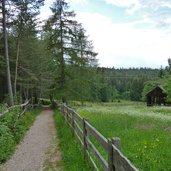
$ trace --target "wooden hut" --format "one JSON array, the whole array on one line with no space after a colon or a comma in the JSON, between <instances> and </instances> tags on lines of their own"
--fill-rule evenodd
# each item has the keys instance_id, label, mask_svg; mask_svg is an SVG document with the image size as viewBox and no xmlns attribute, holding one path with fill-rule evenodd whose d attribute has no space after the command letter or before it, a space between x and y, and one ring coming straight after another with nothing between
<instances>
[{"instance_id":1,"label":"wooden hut","mask_svg":"<svg viewBox=\"0 0 171 171\"><path fill-rule=\"evenodd\" d=\"M160 105L166 105L166 100L167 94L165 90L162 86L159 85L157 86L146 94L147 104L147 106Z\"/></svg>"}]
</instances>

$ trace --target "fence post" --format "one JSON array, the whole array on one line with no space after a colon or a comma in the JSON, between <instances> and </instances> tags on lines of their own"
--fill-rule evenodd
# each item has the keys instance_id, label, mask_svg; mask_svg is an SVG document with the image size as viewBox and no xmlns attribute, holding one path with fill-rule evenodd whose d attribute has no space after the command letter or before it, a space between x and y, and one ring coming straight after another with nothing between
<instances>
[{"instance_id":1,"label":"fence post","mask_svg":"<svg viewBox=\"0 0 171 171\"><path fill-rule=\"evenodd\" d=\"M121 150L120 139L121 138L115 137L113 138L112 139L112 144L114 144L117 149L120 150Z\"/></svg>"},{"instance_id":2,"label":"fence post","mask_svg":"<svg viewBox=\"0 0 171 171\"><path fill-rule=\"evenodd\" d=\"M112 141L111 139L108 139L108 171L115 171L115 168L113 164L113 154Z\"/></svg>"},{"instance_id":3,"label":"fence post","mask_svg":"<svg viewBox=\"0 0 171 171\"><path fill-rule=\"evenodd\" d=\"M64 108L63 104L62 104L60 109L63 116L65 116L64 113Z\"/></svg>"},{"instance_id":4,"label":"fence post","mask_svg":"<svg viewBox=\"0 0 171 171\"><path fill-rule=\"evenodd\" d=\"M63 115L64 113L64 108L62 104L61 106L61 111Z\"/></svg>"},{"instance_id":5,"label":"fence post","mask_svg":"<svg viewBox=\"0 0 171 171\"><path fill-rule=\"evenodd\" d=\"M63 105L61 105L61 111L64 116L64 114Z\"/></svg>"},{"instance_id":6,"label":"fence post","mask_svg":"<svg viewBox=\"0 0 171 171\"><path fill-rule=\"evenodd\" d=\"M112 140L111 140L113 145L120 151L121 149L120 140L121 139L117 137L113 137ZM114 171L118 171L119 170L117 162L118 163L117 159L118 160L119 159L115 158L114 157L115 163L114 165L115 169Z\"/></svg>"},{"instance_id":7,"label":"fence post","mask_svg":"<svg viewBox=\"0 0 171 171\"><path fill-rule=\"evenodd\" d=\"M67 123L69 123L68 114L69 116L68 111L68 107L66 105L66 111Z\"/></svg>"},{"instance_id":8,"label":"fence post","mask_svg":"<svg viewBox=\"0 0 171 171\"><path fill-rule=\"evenodd\" d=\"M67 122L67 116L66 111L66 107L63 103L63 115L64 113L65 122Z\"/></svg>"},{"instance_id":9,"label":"fence post","mask_svg":"<svg viewBox=\"0 0 171 171\"><path fill-rule=\"evenodd\" d=\"M63 112L65 116L65 105L63 103Z\"/></svg>"},{"instance_id":10,"label":"fence post","mask_svg":"<svg viewBox=\"0 0 171 171\"><path fill-rule=\"evenodd\" d=\"M75 135L75 115L73 110L71 111L72 115L72 127L73 133L72 131L73 134L73 138Z\"/></svg>"},{"instance_id":11,"label":"fence post","mask_svg":"<svg viewBox=\"0 0 171 171\"><path fill-rule=\"evenodd\" d=\"M83 138L84 148L83 146L84 154L84 159L86 159L87 153L86 155L87 148L87 144L86 140L87 134L86 125L86 121L85 123L86 119L84 117L83 119Z\"/></svg>"}]
</instances>

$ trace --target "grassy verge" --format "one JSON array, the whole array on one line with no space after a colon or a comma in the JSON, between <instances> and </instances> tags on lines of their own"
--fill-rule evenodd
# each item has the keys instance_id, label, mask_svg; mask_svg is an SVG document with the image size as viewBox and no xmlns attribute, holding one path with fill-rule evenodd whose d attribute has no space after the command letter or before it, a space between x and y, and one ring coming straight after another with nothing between
<instances>
[{"instance_id":1,"label":"grassy verge","mask_svg":"<svg viewBox=\"0 0 171 171\"><path fill-rule=\"evenodd\" d=\"M73 108L78 107L84 106L85 108L85 106L88 107L93 107L98 106L96 107L101 106L109 106L107 107L114 106L144 106L144 102L136 102L134 101L120 100L119 101L117 100L113 102L91 102L85 101L82 106L82 103L79 101L70 101L68 102L69 106L72 106Z\"/></svg>"},{"instance_id":2,"label":"grassy verge","mask_svg":"<svg viewBox=\"0 0 171 171\"><path fill-rule=\"evenodd\" d=\"M51 143L51 147L49 149L47 153L47 157L45 163L44 162L44 167L43 171L63 171L63 165L64 165L63 163L61 154L59 148L59 141L57 136L55 136L52 141Z\"/></svg>"},{"instance_id":3,"label":"grassy verge","mask_svg":"<svg viewBox=\"0 0 171 171\"><path fill-rule=\"evenodd\" d=\"M167 114L168 118L170 116L169 111L171 111L171 108L165 107L160 108L158 107L150 108L144 107L126 106L118 107L98 106L94 107L87 107L81 108L77 111L84 117L89 119L90 123L106 137L121 137L121 144L123 153L132 161L132 163L142 171L167 171L171 170L171 135L171 123L170 119L165 117ZM161 117L155 117L159 115ZM164 117L164 119L161 118Z\"/></svg>"},{"instance_id":4,"label":"grassy verge","mask_svg":"<svg viewBox=\"0 0 171 171\"><path fill-rule=\"evenodd\" d=\"M32 110L33 111L28 111L19 119L17 118L17 114L19 111L19 109L16 109L6 114L0 121L0 163L2 163L9 159L12 154L14 151L16 146L24 136L26 132L30 127L33 123L38 113L40 113L40 109Z\"/></svg>"},{"instance_id":5,"label":"grassy verge","mask_svg":"<svg viewBox=\"0 0 171 171\"><path fill-rule=\"evenodd\" d=\"M56 128L57 128L59 140L60 142L59 144L62 154L64 166L64 170L69 171L87 171L91 170L87 163L86 162L83 157L83 152L81 151L81 147L75 139L73 138L71 130L67 125L64 120L63 116L57 111L55 111L55 116L54 114Z\"/></svg>"}]
</instances>

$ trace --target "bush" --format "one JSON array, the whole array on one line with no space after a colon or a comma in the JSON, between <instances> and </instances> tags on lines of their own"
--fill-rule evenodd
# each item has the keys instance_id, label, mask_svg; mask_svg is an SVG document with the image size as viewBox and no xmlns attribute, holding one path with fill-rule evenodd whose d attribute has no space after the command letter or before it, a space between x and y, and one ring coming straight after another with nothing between
<instances>
[{"instance_id":1,"label":"bush","mask_svg":"<svg viewBox=\"0 0 171 171\"><path fill-rule=\"evenodd\" d=\"M20 111L18 107L17 109L13 110L6 114L5 115L2 120L3 124L7 126L10 130L13 130L13 128L15 124L15 123L17 120L17 115Z\"/></svg>"},{"instance_id":2,"label":"bush","mask_svg":"<svg viewBox=\"0 0 171 171\"><path fill-rule=\"evenodd\" d=\"M3 162L8 159L11 154L14 150L15 146L14 136L12 134L10 130L7 126L2 123L0 123L0 162Z\"/></svg>"},{"instance_id":3,"label":"bush","mask_svg":"<svg viewBox=\"0 0 171 171\"><path fill-rule=\"evenodd\" d=\"M47 99L41 99L41 104L44 105L50 105L51 103L51 101Z\"/></svg>"}]
</instances>

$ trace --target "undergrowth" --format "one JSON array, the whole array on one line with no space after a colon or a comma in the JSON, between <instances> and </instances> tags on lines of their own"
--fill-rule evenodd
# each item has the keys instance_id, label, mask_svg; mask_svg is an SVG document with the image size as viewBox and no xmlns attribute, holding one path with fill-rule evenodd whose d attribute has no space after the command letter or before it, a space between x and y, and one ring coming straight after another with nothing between
<instances>
[{"instance_id":1,"label":"undergrowth","mask_svg":"<svg viewBox=\"0 0 171 171\"><path fill-rule=\"evenodd\" d=\"M0 102L0 113L2 113L7 110L7 105L1 104Z\"/></svg>"},{"instance_id":2,"label":"undergrowth","mask_svg":"<svg viewBox=\"0 0 171 171\"><path fill-rule=\"evenodd\" d=\"M18 119L17 113L20 112L20 109L15 109L6 114L5 115L4 117L0 119L0 163L2 163L9 159L12 154L14 151L16 146L24 136L26 132L34 122L35 118L40 111L40 109L39 109L28 111L22 116Z\"/></svg>"},{"instance_id":3,"label":"undergrowth","mask_svg":"<svg viewBox=\"0 0 171 171\"><path fill-rule=\"evenodd\" d=\"M62 154L64 165L64 169L67 171L89 171L91 170L89 166L85 160L84 161L83 151L81 151L81 147L75 139L73 138L71 130L65 122L63 117L61 113L57 111L55 111L55 116L54 114L56 128L57 128L59 140L61 142L59 143Z\"/></svg>"}]
</instances>

